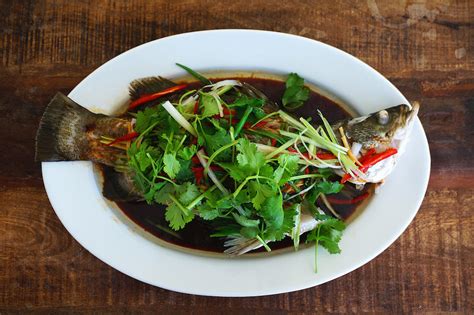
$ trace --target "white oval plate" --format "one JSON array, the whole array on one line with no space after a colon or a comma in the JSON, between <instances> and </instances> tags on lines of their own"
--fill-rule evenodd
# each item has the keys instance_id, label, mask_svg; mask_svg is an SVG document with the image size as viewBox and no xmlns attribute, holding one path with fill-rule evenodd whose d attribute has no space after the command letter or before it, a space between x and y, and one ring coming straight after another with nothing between
<instances>
[{"instance_id":1,"label":"white oval plate","mask_svg":"<svg viewBox=\"0 0 474 315\"><path fill-rule=\"evenodd\" d=\"M342 254L332 255L321 249L318 259L318 274L314 273L314 248L270 256L233 259L203 257L174 250L160 246L122 222L118 215L102 196L100 185L91 162L59 162L42 164L43 178L49 199L60 220L75 239L94 255L117 270L144 282L175 291L194 294L216 296L258 296L294 291L318 285L341 276L363 265L378 255L397 239L413 219L421 204L427 187L430 169L430 158L428 144L421 123L417 119L406 152L384 186L367 207L347 228L341 242ZM322 43L302 37L272 32L248 30L218 30L182 34L153 41L130 50L104 64L82 81L69 95L76 102L96 112L113 113L128 99L128 85L133 79L156 75L172 78L186 74L174 64L178 62L204 72L219 70L243 70L284 74L296 72L308 81L326 90L351 106L359 113L364 114L407 102L404 96L385 78L369 66L347 53Z\"/></svg>"}]
</instances>

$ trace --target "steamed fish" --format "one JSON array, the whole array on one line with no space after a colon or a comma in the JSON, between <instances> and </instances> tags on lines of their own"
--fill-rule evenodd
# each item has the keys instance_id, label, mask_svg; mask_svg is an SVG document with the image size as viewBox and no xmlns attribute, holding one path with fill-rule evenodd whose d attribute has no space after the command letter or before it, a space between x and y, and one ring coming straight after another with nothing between
<instances>
[{"instance_id":1,"label":"steamed fish","mask_svg":"<svg viewBox=\"0 0 474 315\"><path fill-rule=\"evenodd\" d=\"M263 246L269 251L269 243L291 236L297 249L300 235L307 234L307 240L316 240L324 235L327 241L319 243L329 250L337 247L344 224L325 196L344 191L349 182L361 186L367 183L380 183L390 174L404 149L418 109L418 105L397 105L365 116L329 123L320 112L320 123L316 125L301 117L297 118L279 108L278 104L252 85L238 80L230 79L213 83L194 72L202 85L178 84L160 77L145 78L132 82L130 89L131 100L128 113L115 117L92 113L61 93L55 96L45 110L37 133L36 144L36 161L67 161L86 160L102 164L112 169L104 179L104 196L115 201L143 201L165 205L166 218L172 230L181 230L196 217L212 226L216 232L211 236L225 238L226 253L239 255ZM283 98L283 107L291 110L302 105L310 94L301 77L290 73ZM314 203L321 198L331 211L327 214ZM358 202L369 195L355 197ZM329 247L329 239L336 245Z\"/></svg>"}]
</instances>

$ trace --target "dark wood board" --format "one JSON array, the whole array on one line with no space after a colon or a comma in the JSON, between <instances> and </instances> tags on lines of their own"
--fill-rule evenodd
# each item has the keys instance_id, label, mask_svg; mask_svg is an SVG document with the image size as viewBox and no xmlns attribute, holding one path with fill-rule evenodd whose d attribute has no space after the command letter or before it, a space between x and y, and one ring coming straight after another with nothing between
<instances>
[{"instance_id":1,"label":"dark wood board","mask_svg":"<svg viewBox=\"0 0 474 315\"><path fill-rule=\"evenodd\" d=\"M113 1L4 1L0 3L0 211L0 313L146 313L150 312L209 313L242 313L385 312L389 313L438 312L474 313L474 279L474 219L474 1L379 1L264 1L147 1L143 0ZM33 162L35 132L44 107L57 91L68 92L99 65L128 49L151 40L178 33L215 28L255 28L297 34L322 41L349 52L375 68L389 79L411 100L419 100L422 105L420 117L428 137L432 156L432 169L429 187L420 211L405 233L386 251L368 264L343 277L321 286L297 292L257 298L212 298L175 293L139 282L109 267L82 248L63 227L50 205L43 186L40 165Z\"/></svg>"}]
</instances>

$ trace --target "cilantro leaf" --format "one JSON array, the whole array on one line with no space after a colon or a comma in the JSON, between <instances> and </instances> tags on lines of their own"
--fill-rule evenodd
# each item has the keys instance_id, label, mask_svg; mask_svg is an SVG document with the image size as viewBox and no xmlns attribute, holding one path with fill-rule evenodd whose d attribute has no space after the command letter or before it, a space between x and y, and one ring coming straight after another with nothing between
<instances>
[{"instance_id":1,"label":"cilantro leaf","mask_svg":"<svg viewBox=\"0 0 474 315\"><path fill-rule=\"evenodd\" d=\"M204 219L205 220L213 220L219 216L221 214L220 213L219 209L214 206L210 205L210 203L209 202L205 202L205 203L197 207L198 212L200 217Z\"/></svg>"},{"instance_id":2,"label":"cilantro leaf","mask_svg":"<svg viewBox=\"0 0 474 315\"><path fill-rule=\"evenodd\" d=\"M166 209L165 218L169 223L169 225L173 230L177 230L181 229L194 218L194 214L191 210L184 208L201 194L196 185L189 182L187 182L181 185L175 185L168 183L155 194L155 202L168 205Z\"/></svg>"},{"instance_id":3,"label":"cilantro leaf","mask_svg":"<svg viewBox=\"0 0 474 315\"><path fill-rule=\"evenodd\" d=\"M268 228L276 230L282 226L284 217L284 212L282 206L282 195L275 195L267 198L263 203L259 212L259 214L264 220Z\"/></svg>"},{"instance_id":4,"label":"cilantro leaf","mask_svg":"<svg viewBox=\"0 0 474 315\"><path fill-rule=\"evenodd\" d=\"M185 206L189 204L201 194L198 188L195 184L188 182L183 183L185 184L179 185L176 189L176 193L180 202Z\"/></svg>"},{"instance_id":5,"label":"cilantro leaf","mask_svg":"<svg viewBox=\"0 0 474 315\"><path fill-rule=\"evenodd\" d=\"M178 173L176 175L176 180L181 183L187 181L191 181L195 179L195 176L191 169L192 163L192 161L190 160L177 159L180 165L180 169Z\"/></svg>"},{"instance_id":6,"label":"cilantro leaf","mask_svg":"<svg viewBox=\"0 0 474 315\"><path fill-rule=\"evenodd\" d=\"M283 154L278 157L279 167L275 170L274 175L274 179L276 183L280 186L284 185L288 180L292 176L296 173L298 169L298 164L299 158L297 155Z\"/></svg>"},{"instance_id":7,"label":"cilantro leaf","mask_svg":"<svg viewBox=\"0 0 474 315\"><path fill-rule=\"evenodd\" d=\"M192 211L185 212L175 203L166 208L165 218L169 223L169 225L172 229L176 231L181 229L194 218L194 215Z\"/></svg>"},{"instance_id":8,"label":"cilantro leaf","mask_svg":"<svg viewBox=\"0 0 474 315\"><path fill-rule=\"evenodd\" d=\"M223 146L228 144L232 142L230 135L224 128L220 127L218 122L212 119L211 122L213 122L213 126L207 127L200 126L201 131L199 134L198 142L203 144L205 148L208 155L211 155L217 150ZM231 149L227 149L222 152L216 157L215 161L226 161L230 159L232 151Z\"/></svg>"},{"instance_id":9,"label":"cilantro leaf","mask_svg":"<svg viewBox=\"0 0 474 315\"><path fill-rule=\"evenodd\" d=\"M170 183L166 183L157 193L156 191L154 198L156 203L166 205L170 202L169 197L170 194L174 194L175 192L175 187Z\"/></svg>"},{"instance_id":10,"label":"cilantro leaf","mask_svg":"<svg viewBox=\"0 0 474 315\"><path fill-rule=\"evenodd\" d=\"M244 227L258 227L260 220L256 219L255 220L253 219L246 218L245 216L239 215L235 213L232 213L232 214L236 221L238 223Z\"/></svg>"},{"instance_id":11,"label":"cilantro leaf","mask_svg":"<svg viewBox=\"0 0 474 315\"><path fill-rule=\"evenodd\" d=\"M237 156L237 160L241 168L246 170L245 172L250 175L250 174L254 174L266 163L264 154L258 151L256 145L252 143L246 138L240 138L236 148L240 152Z\"/></svg>"},{"instance_id":12,"label":"cilantro leaf","mask_svg":"<svg viewBox=\"0 0 474 315\"><path fill-rule=\"evenodd\" d=\"M332 217L328 217L318 225L319 226L308 234L307 241L315 241L323 247L328 250L328 252L332 254L336 254L341 252L339 245L342 235L343 231L346 227L343 221Z\"/></svg>"},{"instance_id":13,"label":"cilantro leaf","mask_svg":"<svg viewBox=\"0 0 474 315\"><path fill-rule=\"evenodd\" d=\"M226 170L232 178L236 181L244 181L247 176L247 172L238 165L230 163L216 163L220 166Z\"/></svg>"},{"instance_id":14,"label":"cilantro leaf","mask_svg":"<svg viewBox=\"0 0 474 315\"><path fill-rule=\"evenodd\" d=\"M340 192L344 186L344 185L336 181L323 181L319 183L316 186L319 191L320 192L324 194L334 194Z\"/></svg>"},{"instance_id":15,"label":"cilantro leaf","mask_svg":"<svg viewBox=\"0 0 474 315\"><path fill-rule=\"evenodd\" d=\"M260 184L260 183L256 181L252 181L250 182L249 183L249 190L253 192L254 194L251 200L253 205L256 210L260 209L262 204L267 198L268 197L277 192L270 186L266 184Z\"/></svg>"},{"instance_id":16,"label":"cilantro leaf","mask_svg":"<svg viewBox=\"0 0 474 315\"><path fill-rule=\"evenodd\" d=\"M240 230L240 234L244 237L249 239L253 239L254 238L258 235L259 229L256 227L242 227Z\"/></svg>"},{"instance_id":17,"label":"cilantro leaf","mask_svg":"<svg viewBox=\"0 0 474 315\"><path fill-rule=\"evenodd\" d=\"M139 133L141 133L144 131L150 126L151 126L154 121L159 118L158 108L156 107L148 107L143 110L137 112L136 121L133 129Z\"/></svg>"},{"instance_id":18,"label":"cilantro leaf","mask_svg":"<svg viewBox=\"0 0 474 315\"><path fill-rule=\"evenodd\" d=\"M233 103L228 105L228 107L232 108L233 107L245 107L250 106L256 108L261 108L265 104L265 100L257 98L251 98L245 95L242 95L233 102Z\"/></svg>"},{"instance_id":19,"label":"cilantro leaf","mask_svg":"<svg viewBox=\"0 0 474 315\"><path fill-rule=\"evenodd\" d=\"M136 121L133 129L139 133L142 133L155 123L160 122L152 129L159 130L161 133L173 131L174 132L178 132L181 128L174 118L170 114L169 116L168 112L160 105L152 107L148 107L141 111L137 112Z\"/></svg>"},{"instance_id":20,"label":"cilantro leaf","mask_svg":"<svg viewBox=\"0 0 474 315\"><path fill-rule=\"evenodd\" d=\"M180 164L174 155L175 154L168 153L164 155L163 160L164 167L163 169L168 176L172 179L174 179L179 172L181 167Z\"/></svg>"},{"instance_id":21,"label":"cilantro leaf","mask_svg":"<svg viewBox=\"0 0 474 315\"><path fill-rule=\"evenodd\" d=\"M210 117L220 113L219 112L218 100L211 95L206 93L202 93L200 99L200 107L203 108L201 117Z\"/></svg>"},{"instance_id":22,"label":"cilantro leaf","mask_svg":"<svg viewBox=\"0 0 474 315\"><path fill-rule=\"evenodd\" d=\"M178 156L182 158L184 160L189 160L196 154L197 150L197 149L196 145L192 144L194 145L184 147L178 152Z\"/></svg>"},{"instance_id":23,"label":"cilantro leaf","mask_svg":"<svg viewBox=\"0 0 474 315\"><path fill-rule=\"evenodd\" d=\"M340 192L344 186L338 182L334 181L334 182L324 180L324 181L318 183L306 194L305 199L310 205L314 205L314 204L321 193L326 194L332 194Z\"/></svg>"},{"instance_id":24,"label":"cilantro leaf","mask_svg":"<svg viewBox=\"0 0 474 315\"><path fill-rule=\"evenodd\" d=\"M310 93L309 88L304 86L304 79L299 76L298 74L294 73L290 73L287 79L286 84L286 89L283 95L282 100L283 107L288 110L293 110L303 105L304 102L308 100Z\"/></svg>"},{"instance_id":25,"label":"cilantro leaf","mask_svg":"<svg viewBox=\"0 0 474 315\"><path fill-rule=\"evenodd\" d=\"M273 233L273 237L276 241L280 241L281 240L287 235L285 234L290 234L292 230L295 225L295 218L297 209L296 208L296 204L289 207L285 208L283 222L281 227Z\"/></svg>"}]
</instances>

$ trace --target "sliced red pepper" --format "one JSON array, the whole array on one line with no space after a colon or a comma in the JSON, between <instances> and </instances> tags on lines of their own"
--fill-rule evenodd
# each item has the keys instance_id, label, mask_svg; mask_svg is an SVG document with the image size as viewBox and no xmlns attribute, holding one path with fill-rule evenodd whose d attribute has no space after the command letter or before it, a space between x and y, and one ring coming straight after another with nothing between
<instances>
[{"instance_id":1,"label":"sliced red pepper","mask_svg":"<svg viewBox=\"0 0 474 315\"><path fill-rule=\"evenodd\" d=\"M332 197L326 196L327 200L332 204L341 205L349 205L358 203L370 196L370 193L368 192L365 193L360 195L352 199L339 199Z\"/></svg>"},{"instance_id":2,"label":"sliced red pepper","mask_svg":"<svg viewBox=\"0 0 474 315\"><path fill-rule=\"evenodd\" d=\"M192 158L192 161L194 164L201 165L198 157L196 156L198 155L194 155Z\"/></svg>"},{"instance_id":3,"label":"sliced red pepper","mask_svg":"<svg viewBox=\"0 0 474 315\"><path fill-rule=\"evenodd\" d=\"M204 169L201 167L195 167L191 168L191 169L194 174L196 183L196 184L200 184L200 183L202 180L204 175L203 172Z\"/></svg>"},{"instance_id":4,"label":"sliced red pepper","mask_svg":"<svg viewBox=\"0 0 474 315\"><path fill-rule=\"evenodd\" d=\"M362 168L361 166L361 171L366 172L370 167L387 158L397 153L397 149L393 148L389 148L389 149L381 153L375 154L371 156L364 162Z\"/></svg>"},{"instance_id":5,"label":"sliced red pepper","mask_svg":"<svg viewBox=\"0 0 474 315\"><path fill-rule=\"evenodd\" d=\"M274 148L276 146L277 142L278 141L274 138L272 138L271 140L271 144Z\"/></svg>"},{"instance_id":6,"label":"sliced red pepper","mask_svg":"<svg viewBox=\"0 0 474 315\"><path fill-rule=\"evenodd\" d=\"M139 133L134 131L134 132L129 133L123 136L117 138L107 145L108 146L114 145L114 144L122 142L129 141L135 138L139 135Z\"/></svg>"},{"instance_id":7,"label":"sliced red pepper","mask_svg":"<svg viewBox=\"0 0 474 315\"><path fill-rule=\"evenodd\" d=\"M194 111L193 109L194 114L197 114L199 109L199 103L197 100L194 105Z\"/></svg>"},{"instance_id":8,"label":"sliced red pepper","mask_svg":"<svg viewBox=\"0 0 474 315\"><path fill-rule=\"evenodd\" d=\"M223 114L226 115L231 115L235 116L236 114L236 110L232 109L229 109L225 107L223 109Z\"/></svg>"},{"instance_id":9,"label":"sliced red pepper","mask_svg":"<svg viewBox=\"0 0 474 315\"><path fill-rule=\"evenodd\" d=\"M251 129L260 128L264 127L267 123L266 121L261 121L256 124L255 125L250 123L245 123L243 127L245 129Z\"/></svg>"},{"instance_id":10,"label":"sliced red pepper","mask_svg":"<svg viewBox=\"0 0 474 315\"><path fill-rule=\"evenodd\" d=\"M323 160L327 160L336 159L336 157L331 153L322 152L318 152L317 154L316 152L316 156L320 159Z\"/></svg>"},{"instance_id":11,"label":"sliced red pepper","mask_svg":"<svg viewBox=\"0 0 474 315\"><path fill-rule=\"evenodd\" d=\"M132 102L129 106L129 110L130 110L136 107L145 103L156 99L166 95L171 94L175 92L183 89L187 87L187 84L180 84L182 85L177 85L158 92L153 94L145 95Z\"/></svg>"},{"instance_id":12,"label":"sliced red pepper","mask_svg":"<svg viewBox=\"0 0 474 315\"><path fill-rule=\"evenodd\" d=\"M236 111L232 109L228 109L224 107L223 110L223 116L235 116L236 112ZM219 115L221 114L217 114L211 117L218 119L221 118L223 118Z\"/></svg>"},{"instance_id":13,"label":"sliced red pepper","mask_svg":"<svg viewBox=\"0 0 474 315\"><path fill-rule=\"evenodd\" d=\"M192 167L191 170L194 174L196 182L196 184L200 184L204 176L204 166L203 168L201 164L200 166ZM216 165L211 165L210 168L211 170L216 171L221 171L224 170L220 167Z\"/></svg>"},{"instance_id":14,"label":"sliced red pepper","mask_svg":"<svg viewBox=\"0 0 474 315\"><path fill-rule=\"evenodd\" d=\"M214 171L223 171L223 168L217 165L211 165L209 168ZM203 168L201 164L200 166L193 167L192 169L195 170L204 170L204 166Z\"/></svg>"},{"instance_id":15,"label":"sliced red pepper","mask_svg":"<svg viewBox=\"0 0 474 315\"><path fill-rule=\"evenodd\" d=\"M336 159L336 158L333 154L329 153L321 152L323 153L317 153L316 155L319 159L323 160L327 160ZM308 159L312 159L312 156L308 153L310 152L306 152L301 154Z\"/></svg>"},{"instance_id":16,"label":"sliced red pepper","mask_svg":"<svg viewBox=\"0 0 474 315\"><path fill-rule=\"evenodd\" d=\"M360 163L362 164L369 158L373 155L377 153L376 152L375 148L372 148L368 150L359 160Z\"/></svg>"},{"instance_id":17,"label":"sliced red pepper","mask_svg":"<svg viewBox=\"0 0 474 315\"><path fill-rule=\"evenodd\" d=\"M380 153L373 154L364 159L364 162L363 162L361 167L359 167L359 170L365 173L369 168L383 160L397 153L397 149L393 148L390 148L385 151ZM351 178L351 175L346 173L342 178L340 182L343 184L344 183Z\"/></svg>"}]
</instances>

